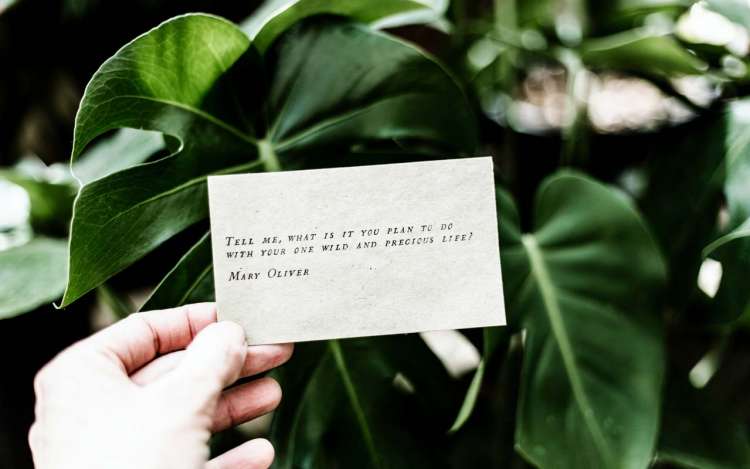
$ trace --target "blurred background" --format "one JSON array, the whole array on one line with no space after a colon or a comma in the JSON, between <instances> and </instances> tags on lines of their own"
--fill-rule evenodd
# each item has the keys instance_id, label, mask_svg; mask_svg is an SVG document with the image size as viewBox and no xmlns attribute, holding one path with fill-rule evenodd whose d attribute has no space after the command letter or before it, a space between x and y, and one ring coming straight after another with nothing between
<instances>
[{"instance_id":1,"label":"blurred background","mask_svg":"<svg viewBox=\"0 0 750 469\"><path fill-rule=\"evenodd\" d=\"M647 186L654 158L669 152L674 168L660 172L666 193L681 198L680 179L688 168L679 164L680 155L716 141L716 152L724 147L713 134L702 135L725 111L728 101L747 95L750 7L746 1L632 0L425 1L425 11L386 19L376 26L416 44L438 57L463 86L479 122L480 154L494 156L500 181L518 200L522 226L529 226L534 194L541 180L564 164L580 169L634 197L650 220L670 215L670 198L650 205ZM65 286L68 227L77 186L69 167L75 115L87 82L100 65L128 41L174 15L196 11L214 13L242 25L263 2L138 0L120 4L95 0L0 0L0 329L0 354L4 359L4 375L0 382L0 467L31 468L26 432L33 419L33 377L36 371L62 348L138 308L200 232L188 229L64 311L50 305L59 298ZM676 320L666 311L671 365L687 372L694 386L710 384L711 392L731 408L732 423L745 435L750 409L744 390L750 383L750 349L744 316L727 327L705 320L703 300L715 296L721 277L721 263L706 260L697 279L698 296ZM455 377L467 385L480 359L476 347L460 336L444 333L428 335L425 339ZM160 136L122 131L109 134L87 150L89 154L149 153L152 158L166 153ZM503 370L493 381L498 397L487 400L488 409L513 399L518 390L507 376L519 373L520 356L511 352L503 357ZM674 226L654 225L654 232L669 253ZM485 462L524 467L502 454ZM497 431L497 440L512 440L512 427ZM670 260L671 269L682 269L678 252ZM267 420L243 431L262 433ZM224 435L228 443L244 435ZM479 422L478 432L492 431ZM733 467L698 464L694 467ZM736 288L750 289L746 281Z\"/></svg>"}]
</instances>

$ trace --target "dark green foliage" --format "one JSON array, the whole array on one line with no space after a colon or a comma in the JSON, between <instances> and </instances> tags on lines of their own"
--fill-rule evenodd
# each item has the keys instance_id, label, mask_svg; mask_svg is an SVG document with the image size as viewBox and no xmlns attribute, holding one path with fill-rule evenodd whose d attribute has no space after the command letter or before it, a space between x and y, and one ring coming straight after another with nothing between
<instances>
[{"instance_id":1,"label":"dark green foliage","mask_svg":"<svg viewBox=\"0 0 750 469\"><path fill-rule=\"evenodd\" d=\"M501 259L509 326L462 333L482 354L476 371L454 378L418 334L300 344L292 361L275 372L285 392L270 429L279 468L508 467L636 469L649 467L750 468L749 405L730 405L721 398L744 393L750 351L744 346L750 304L750 110L746 56L728 46L700 43L677 33L676 21L693 11L713 11L735 22L725 27L750 27L750 9L744 1L710 0L695 6L688 0L552 1L453 2L446 12L437 1L428 9L411 0L270 1L241 23L206 14L188 14L168 19L110 54L88 83L74 124L71 171L56 179L18 166L2 170L0 177L24 188L32 201L28 220L14 230L35 235L0 253L0 318L14 316L61 297L68 260L67 285L61 303L64 308L95 289L110 296L110 282L129 288L143 271L163 275L142 308L155 309L214 299L205 181L207 175L351 165L490 154L495 156ZM612 78L639 81L685 113L608 130L594 123L590 90ZM543 86L561 89L546 114L561 114L551 125L534 127L527 111L539 101L534 82L540 69L549 74ZM698 286L698 276L707 259L720 261L723 273L716 294ZM712 94L705 102L685 92L680 80L688 76L708 84ZM443 34L422 26L381 32L377 24L403 25L426 20ZM68 9L83 17L97 2L71 2ZM403 38L428 46L432 55Z\"/></svg>"}]
</instances>

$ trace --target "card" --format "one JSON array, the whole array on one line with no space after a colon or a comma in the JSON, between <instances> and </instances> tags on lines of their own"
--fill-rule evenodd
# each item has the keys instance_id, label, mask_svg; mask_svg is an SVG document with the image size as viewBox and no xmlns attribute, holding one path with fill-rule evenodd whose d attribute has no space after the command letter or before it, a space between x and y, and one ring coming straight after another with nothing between
<instances>
[{"instance_id":1,"label":"card","mask_svg":"<svg viewBox=\"0 0 750 469\"><path fill-rule=\"evenodd\" d=\"M208 177L210 216L215 289L219 318L235 321L244 327L249 344L265 344L504 325L505 317L500 264L492 158L486 157L356 167L215 176Z\"/></svg>"}]
</instances>

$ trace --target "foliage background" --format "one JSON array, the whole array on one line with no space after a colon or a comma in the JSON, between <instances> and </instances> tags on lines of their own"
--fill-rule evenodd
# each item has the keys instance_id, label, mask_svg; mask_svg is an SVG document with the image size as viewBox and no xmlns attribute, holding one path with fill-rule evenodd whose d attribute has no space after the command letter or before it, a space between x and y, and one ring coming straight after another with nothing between
<instances>
[{"instance_id":1,"label":"foliage background","mask_svg":"<svg viewBox=\"0 0 750 469\"><path fill-rule=\"evenodd\" d=\"M269 1L262 5L239 2L130 2L126 8L91 0L0 2L0 133L0 351L11 358L0 387L0 460L9 467L31 467L24 436L33 417L32 378L37 368L65 345L127 312L212 298L204 181L206 174L362 164L490 154L495 158L502 258L510 326L441 337L415 335L300 344L292 361L277 372L286 399L271 421L216 435L216 452L252 434L268 432L277 447L277 467L448 467L635 468L650 467L725 468L750 467L746 387L750 378L747 319L750 259L750 106L747 95L750 5L743 0L493 1ZM447 340L474 353L469 366L455 372L458 351L441 351ZM174 17L195 10L222 16L191 15ZM49 305L58 299L66 308L58 311Z\"/></svg>"}]
</instances>

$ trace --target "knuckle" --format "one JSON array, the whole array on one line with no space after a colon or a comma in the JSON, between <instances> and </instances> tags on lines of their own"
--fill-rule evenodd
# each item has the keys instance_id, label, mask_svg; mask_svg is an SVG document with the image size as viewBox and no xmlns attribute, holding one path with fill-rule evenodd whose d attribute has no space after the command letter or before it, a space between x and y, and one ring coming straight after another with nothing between
<instances>
[{"instance_id":1,"label":"knuckle","mask_svg":"<svg viewBox=\"0 0 750 469\"><path fill-rule=\"evenodd\" d=\"M230 359L235 363L240 363L244 361L246 354L246 346L236 344L229 347L227 351L228 357Z\"/></svg>"},{"instance_id":2,"label":"knuckle","mask_svg":"<svg viewBox=\"0 0 750 469\"><path fill-rule=\"evenodd\" d=\"M224 426L227 427L233 427L241 423L242 423L241 416L234 403L231 399L224 400L224 406L226 414L226 419L227 421Z\"/></svg>"}]
</instances>

